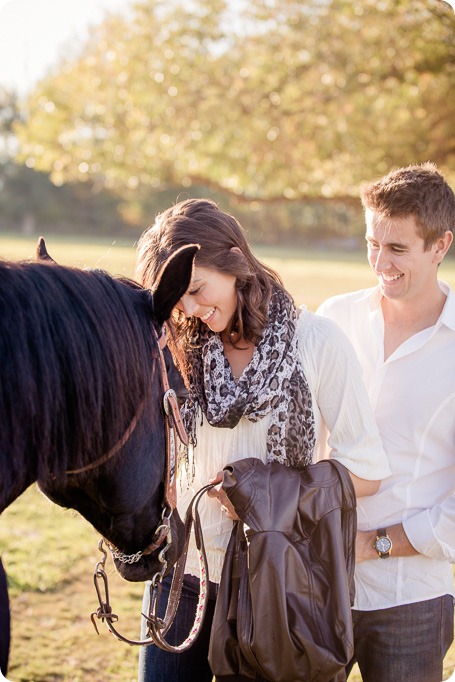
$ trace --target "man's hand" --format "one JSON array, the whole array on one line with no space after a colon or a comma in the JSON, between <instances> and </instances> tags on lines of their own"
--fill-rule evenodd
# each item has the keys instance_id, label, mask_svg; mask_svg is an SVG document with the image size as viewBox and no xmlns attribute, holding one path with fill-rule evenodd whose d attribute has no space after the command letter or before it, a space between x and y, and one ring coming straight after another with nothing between
<instances>
[{"instance_id":1,"label":"man's hand","mask_svg":"<svg viewBox=\"0 0 455 682\"><path fill-rule=\"evenodd\" d=\"M225 513L226 517L234 521L239 520L234 508L227 495L220 485L217 487L215 487L208 491L208 496L216 499L220 502L221 510ZM211 483L221 483L223 479L223 472L219 472L214 478L209 481Z\"/></svg>"}]
</instances>

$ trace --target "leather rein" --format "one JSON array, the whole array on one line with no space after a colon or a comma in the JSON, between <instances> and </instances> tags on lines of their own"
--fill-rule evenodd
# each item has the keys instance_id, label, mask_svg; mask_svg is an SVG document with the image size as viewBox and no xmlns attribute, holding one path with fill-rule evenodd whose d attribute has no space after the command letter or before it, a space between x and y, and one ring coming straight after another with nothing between
<instances>
[{"instance_id":1,"label":"leather rein","mask_svg":"<svg viewBox=\"0 0 455 682\"><path fill-rule=\"evenodd\" d=\"M176 392L170 388L163 350L168 343L164 326L159 337L155 330L159 353L162 384L164 389L163 402L165 417L166 445L166 459L162 519L155 531L151 543L144 549L130 555L126 555L102 537L97 547L104 556L96 565L93 577L99 604L98 609L90 615L97 634L99 634L95 618L101 619L116 638L131 645L145 645L154 644L167 651L178 652L186 650L193 644L201 629L208 600L209 574L198 510L199 501L205 492L215 485L210 484L200 489L193 498L188 508L185 518L185 541L183 551L175 566L169 598L164 619L158 618L158 607L163 581L167 568L166 554L172 542L170 520L177 503L176 481L177 467L177 455L176 434L184 444L188 446L188 437L180 414ZM118 616L113 613L110 605L108 579L105 569L107 553L103 546L105 541L113 557L121 562L132 564L162 547L157 557L162 567L152 578L150 586L149 614L143 614L147 623L147 637L142 640L132 640L119 633L112 623L118 622ZM169 645L164 638L175 618L181 594L185 566L190 537L193 526L199 556L200 578L200 592L194 623L186 639L179 645ZM95 462L79 469L67 471L66 474L78 474L100 466L120 451L136 427L145 405L143 401L127 430L112 449Z\"/></svg>"}]
</instances>

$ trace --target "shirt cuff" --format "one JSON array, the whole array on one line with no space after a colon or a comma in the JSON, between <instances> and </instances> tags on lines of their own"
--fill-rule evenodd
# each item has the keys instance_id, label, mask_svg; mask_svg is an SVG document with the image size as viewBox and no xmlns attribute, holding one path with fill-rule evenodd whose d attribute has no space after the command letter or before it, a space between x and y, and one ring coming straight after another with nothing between
<instances>
[{"instance_id":1,"label":"shirt cuff","mask_svg":"<svg viewBox=\"0 0 455 682\"><path fill-rule=\"evenodd\" d=\"M449 552L444 551L445 545L440 543L435 535L431 518L430 510L428 509L406 519L402 523L407 537L412 546L421 554L436 560L453 560Z\"/></svg>"}]
</instances>

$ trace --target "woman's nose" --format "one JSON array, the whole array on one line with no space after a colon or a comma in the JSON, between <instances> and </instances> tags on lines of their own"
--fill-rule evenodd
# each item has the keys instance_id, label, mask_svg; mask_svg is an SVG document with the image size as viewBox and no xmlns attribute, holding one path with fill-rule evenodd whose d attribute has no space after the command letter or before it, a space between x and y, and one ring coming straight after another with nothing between
<instances>
[{"instance_id":1,"label":"woman's nose","mask_svg":"<svg viewBox=\"0 0 455 682\"><path fill-rule=\"evenodd\" d=\"M182 311L186 317L192 317L195 313L198 308L197 302L188 295L184 295L180 300L177 305L178 309Z\"/></svg>"}]
</instances>

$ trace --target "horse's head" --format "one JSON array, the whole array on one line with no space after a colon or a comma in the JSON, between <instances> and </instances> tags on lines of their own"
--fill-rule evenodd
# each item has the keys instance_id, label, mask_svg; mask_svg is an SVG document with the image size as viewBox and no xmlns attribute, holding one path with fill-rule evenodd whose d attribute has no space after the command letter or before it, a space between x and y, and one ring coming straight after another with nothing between
<instances>
[{"instance_id":1,"label":"horse's head","mask_svg":"<svg viewBox=\"0 0 455 682\"><path fill-rule=\"evenodd\" d=\"M156 546L156 529L160 526L165 494L164 489L166 440L163 401L164 390L158 342L163 324L169 318L173 308L189 286L194 256L199 247L193 245L179 250L169 260L163 270L153 295L130 282L115 280L115 288L122 287L121 295L127 297L120 303L113 298L105 301L103 305L113 307L115 345L121 348L129 331L120 313L127 299L133 297L135 310L147 338L136 338L136 345L147 348L147 358L139 369L143 376L140 382L145 388L142 400L135 399L134 375L137 371L135 358L127 357L134 352L131 344L129 353L124 350L121 362L124 366L110 372L112 381L117 385L117 394L104 396L104 402L111 401L113 412L126 399L129 404L129 416L113 441L106 438L102 454L97 453L81 463L67 461L65 472L61 475L46 473L37 477L41 489L48 497L59 505L76 509L95 527L114 549L114 560L121 575L128 580L143 581L153 576L162 569L158 556L165 545ZM181 554L183 547L183 525L175 508L170 518L171 540L165 555L169 570ZM170 386L181 396L186 392L183 382L174 365L168 347L162 349ZM125 373L125 385L121 382L117 374ZM50 264L44 267L53 270L61 266ZM72 416L70 403L67 418L71 421ZM88 352L95 355L99 351L93 347ZM98 319L101 335L102 320ZM103 343L109 345L104 334ZM102 318L101 306L98 315ZM104 390L100 382L99 390Z\"/></svg>"}]
</instances>

